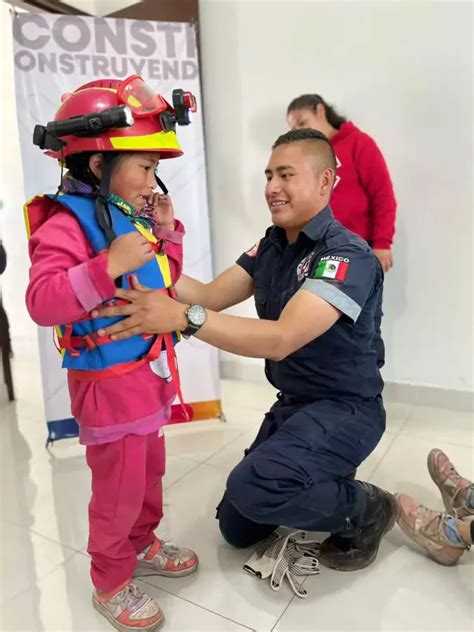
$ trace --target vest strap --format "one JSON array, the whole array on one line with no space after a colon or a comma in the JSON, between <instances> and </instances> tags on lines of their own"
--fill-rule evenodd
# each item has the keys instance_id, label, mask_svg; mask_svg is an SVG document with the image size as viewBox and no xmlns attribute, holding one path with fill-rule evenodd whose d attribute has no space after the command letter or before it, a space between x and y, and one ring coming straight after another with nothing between
<instances>
[{"instance_id":1,"label":"vest strap","mask_svg":"<svg viewBox=\"0 0 474 632\"><path fill-rule=\"evenodd\" d=\"M127 373L134 370L139 367L158 358L163 349L163 335L158 335L156 339L146 356L141 359L114 365L104 370L88 370L68 369L69 375L73 378L80 381L93 381L105 379L109 377L116 377Z\"/></svg>"},{"instance_id":2,"label":"vest strap","mask_svg":"<svg viewBox=\"0 0 474 632\"><path fill-rule=\"evenodd\" d=\"M90 350L94 349L98 346L113 342L109 336L100 336L96 333L92 333L84 336L73 336L71 335L62 337L59 341L59 346L61 350L63 349L71 353L71 355L74 350L76 358L81 353L77 348L86 347L86 350Z\"/></svg>"},{"instance_id":3,"label":"vest strap","mask_svg":"<svg viewBox=\"0 0 474 632\"><path fill-rule=\"evenodd\" d=\"M59 337L57 346L59 351L65 350L75 357L79 357L82 347L85 351L94 349L98 346L115 342L108 336L100 336L96 333L88 334L84 336L72 336L72 325L66 325L64 334ZM173 285L168 288L163 288L155 291L167 294L172 298L176 299L176 292ZM115 299L113 306L130 304L125 299ZM152 338L156 335L146 333L142 335L143 339L148 339ZM83 322L92 319L89 315L76 322ZM85 371L81 370L82 374Z\"/></svg>"},{"instance_id":4,"label":"vest strap","mask_svg":"<svg viewBox=\"0 0 474 632\"><path fill-rule=\"evenodd\" d=\"M167 356L168 367L169 367L172 379L175 382L176 394L186 420L190 422L190 418L188 410L184 403L181 386L179 371L175 349L173 342L172 334L165 334L164 339Z\"/></svg>"}]
</instances>

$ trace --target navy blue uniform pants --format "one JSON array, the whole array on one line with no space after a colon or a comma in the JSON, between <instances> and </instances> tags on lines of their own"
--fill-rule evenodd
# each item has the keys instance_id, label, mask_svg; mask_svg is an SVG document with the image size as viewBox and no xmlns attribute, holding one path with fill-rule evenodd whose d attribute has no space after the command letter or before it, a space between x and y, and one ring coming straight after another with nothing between
<instances>
[{"instance_id":1,"label":"navy blue uniform pants","mask_svg":"<svg viewBox=\"0 0 474 632\"><path fill-rule=\"evenodd\" d=\"M349 533L357 529L367 504L367 493L362 485L351 478L351 474L376 447L385 429L385 413L381 397L368 401L347 402L331 400L321 400L303 405L292 402L291 398L281 397L266 415L256 438L243 459L230 473L223 498L216 511L222 536L235 547L248 547L266 537L279 525L300 529L338 533Z\"/></svg>"}]
</instances>

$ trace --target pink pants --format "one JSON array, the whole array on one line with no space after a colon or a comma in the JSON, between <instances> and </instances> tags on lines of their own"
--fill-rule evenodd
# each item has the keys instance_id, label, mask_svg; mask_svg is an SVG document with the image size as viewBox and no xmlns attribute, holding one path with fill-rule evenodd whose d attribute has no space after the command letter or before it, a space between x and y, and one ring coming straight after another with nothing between
<instances>
[{"instance_id":1,"label":"pink pants","mask_svg":"<svg viewBox=\"0 0 474 632\"><path fill-rule=\"evenodd\" d=\"M91 572L92 582L97 589L109 592L130 579L136 564L136 555L154 541L154 532L163 515L162 478L165 472L165 439L156 432L148 435L129 435L115 442L99 445L91 445L86 448L87 463L92 472L92 496L89 506L89 532L88 553L92 556Z\"/></svg>"}]
</instances>

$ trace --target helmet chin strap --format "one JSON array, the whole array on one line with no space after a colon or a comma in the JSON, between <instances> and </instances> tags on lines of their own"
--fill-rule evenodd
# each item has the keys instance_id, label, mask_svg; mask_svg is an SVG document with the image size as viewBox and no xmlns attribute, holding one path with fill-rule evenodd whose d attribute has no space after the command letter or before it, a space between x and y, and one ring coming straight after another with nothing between
<instances>
[{"instance_id":1,"label":"helmet chin strap","mask_svg":"<svg viewBox=\"0 0 474 632\"><path fill-rule=\"evenodd\" d=\"M96 201L96 215L99 225L103 231L108 242L110 245L116 237L115 231L113 229L113 223L112 218L108 204L108 198L110 191L110 182L114 164L118 157L117 154L107 152L103 152L103 159L102 174L100 183L99 194Z\"/></svg>"},{"instance_id":2,"label":"helmet chin strap","mask_svg":"<svg viewBox=\"0 0 474 632\"><path fill-rule=\"evenodd\" d=\"M62 193L64 184L64 149L65 148L61 147L60 152L60 182L58 186L58 188L54 196L53 200L56 201L61 193Z\"/></svg>"},{"instance_id":3,"label":"helmet chin strap","mask_svg":"<svg viewBox=\"0 0 474 632\"><path fill-rule=\"evenodd\" d=\"M160 188L162 192L164 195L168 195L168 190L166 186L162 180L160 179L155 170L155 177L157 184Z\"/></svg>"}]
</instances>

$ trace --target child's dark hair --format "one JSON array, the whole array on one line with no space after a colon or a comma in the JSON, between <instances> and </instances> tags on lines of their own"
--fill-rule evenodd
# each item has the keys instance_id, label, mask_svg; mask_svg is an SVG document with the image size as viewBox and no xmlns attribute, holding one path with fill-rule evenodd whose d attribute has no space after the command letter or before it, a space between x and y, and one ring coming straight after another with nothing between
<instances>
[{"instance_id":1,"label":"child's dark hair","mask_svg":"<svg viewBox=\"0 0 474 632\"><path fill-rule=\"evenodd\" d=\"M334 107L326 102L320 95L314 94L304 94L292 100L287 109L287 115L293 111L303 109L309 109L315 112L319 104L322 104L325 110L327 120L330 125L336 129L340 129L343 124L347 122L346 118L340 115Z\"/></svg>"},{"instance_id":2,"label":"child's dark hair","mask_svg":"<svg viewBox=\"0 0 474 632\"><path fill-rule=\"evenodd\" d=\"M66 157L65 162L65 166L73 178L82 182L95 188L99 186L100 182L98 178L93 174L89 167L89 162L90 158L95 152L82 152L77 154L73 154Z\"/></svg>"}]
</instances>

